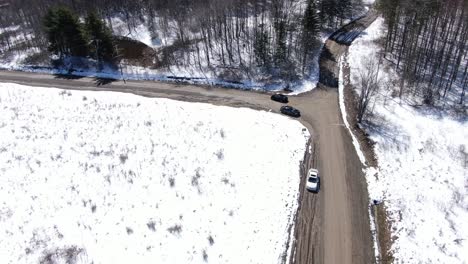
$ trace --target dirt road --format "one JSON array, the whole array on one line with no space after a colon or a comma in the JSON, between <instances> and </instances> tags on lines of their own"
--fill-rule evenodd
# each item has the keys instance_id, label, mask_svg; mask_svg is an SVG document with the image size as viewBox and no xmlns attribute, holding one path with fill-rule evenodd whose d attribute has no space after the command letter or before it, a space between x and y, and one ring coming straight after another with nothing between
<instances>
[{"instance_id":1,"label":"dirt road","mask_svg":"<svg viewBox=\"0 0 468 264\"><path fill-rule=\"evenodd\" d=\"M335 34L344 45L336 42L332 38L328 40L321 57L321 72L319 89L290 98L290 105L300 108L302 116L299 120L312 132L314 145L314 155L306 154L306 159L301 169L303 176L309 167L314 166L320 170L322 183L319 194L308 193L304 189L304 177L301 186L300 207L298 211L296 224L293 263L373 263L372 240L369 225L367 190L360 162L353 146L349 133L343 125L339 108L337 82L338 73L337 60L357 34L369 25L375 18L375 14L369 14ZM221 88L159 83L147 81L108 82L91 78L73 78L41 74L0 71L0 82L11 82L33 86L61 88L75 90L110 91L130 93L150 97L159 97L192 102L200 102L237 107L248 107L260 110L279 112L280 104L271 101L269 93L253 92ZM346 37L346 32L354 35Z\"/></svg>"},{"instance_id":2,"label":"dirt road","mask_svg":"<svg viewBox=\"0 0 468 264\"><path fill-rule=\"evenodd\" d=\"M322 188L318 197L305 193L301 199L297 222L295 263L374 263L372 240L369 226L367 186L362 169L361 163L356 153L349 133L345 127L340 113L338 93L339 59L346 51L354 39L376 19L377 14L371 11L365 16L345 26L333 34L326 42L320 57L320 79L319 88L310 94L301 94L295 102L300 108L304 114L303 119L314 127L315 157L312 165L318 168L322 176Z\"/></svg>"}]
</instances>

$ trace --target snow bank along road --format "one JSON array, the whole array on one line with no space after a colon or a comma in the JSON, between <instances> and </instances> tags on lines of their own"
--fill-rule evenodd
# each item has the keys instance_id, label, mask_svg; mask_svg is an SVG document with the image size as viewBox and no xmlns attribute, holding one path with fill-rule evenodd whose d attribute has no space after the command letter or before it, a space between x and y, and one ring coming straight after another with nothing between
<instances>
[{"instance_id":1,"label":"snow bank along road","mask_svg":"<svg viewBox=\"0 0 468 264\"><path fill-rule=\"evenodd\" d=\"M321 59L321 82L318 89L290 98L290 104L300 109L302 114L300 121L312 132L314 145L314 155L305 154L307 159L301 169L303 174L301 185L300 207L297 215L295 251L292 263L373 263L372 239L369 224L367 191L360 161L352 144L350 136L343 124L339 110L337 85L338 71L337 63L340 56L354 38L343 38L343 34L347 32L356 36L356 30L361 31L375 19L375 14L370 14L354 22L354 26L344 28L338 35L347 42L340 45L332 39L327 41ZM31 86L52 87L75 90L110 91L125 92L150 97L159 97L192 102L205 102L213 104L268 110L279 112L280 105L270 100L270 94L230 89L159 83L145 81L109 82L88 78L74 78L70 79L53 75L0 71L0 82L12 82ZM322 182L321 191L317 195L306 192L304 188L305 173L312 164L321 171Z\"/></svg>"}]
</instances>

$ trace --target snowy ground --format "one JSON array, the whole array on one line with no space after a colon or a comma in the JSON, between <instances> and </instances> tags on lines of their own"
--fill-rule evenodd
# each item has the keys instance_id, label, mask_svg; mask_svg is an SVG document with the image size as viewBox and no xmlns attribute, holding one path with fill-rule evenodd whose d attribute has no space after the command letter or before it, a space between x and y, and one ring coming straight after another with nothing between
<instances>
[{"instance_id":1,"label":"snowy ground","mask_svg":"<svg viewBox=\"0 0 468 264\"><path fill-rule=\"evenodd\" d=\"M153 263L279 263L287 247L290 227L297 205L300 178L299 165L304 155L308 133L299 122L272 113L158 99L150 99L121 93L67 91L56 89L34 88L12 84L0 84L0 209L0 263L76 263Z\"/></svg>"},{"instance_id":2,"label":"snowy ground","mask_svg":"<svg viewBox=\"0 0 468 264\"><path fill-rule=\"evenodd\" d=\"M395 258L395 263L468 263L468 225L466 221L468 217L468 123L466 118L457 118L450 114L422 106L417 108L410 105L417 104L412 98L401 99L391 97L391 92L382 89L374 102L369 103L373 113L364 127L376 143L375 150L380 168L369 168L367 178L371 198L385 201L392 226L392 234L395 239L392 248L392 253ZM374 41L383 35L383 19L377 19L361 38L356 40L350 48L348 60L351 68L351 81L355 87L359 87L359 72L363 70L365 58L378 58L377 52L379 48ZM397 74L384 64L379 73L383 83L397 78Z\"/></svg>"},{"instance_id":3,"label":"snowy ground","mask_svg":"<svg viewBox=\"0 0 468 264\"><path fill-rule=\"evenodd\" d=\"M153 48L160 48L161 46L165 46L172 45L175 40L178 37L174 35L170 35L166 37L160 36L151 36L153 35L147 23L141 23L134 26L130 26L118 16L111 18L111 23L107 23L112 30L114 35L128 37L141 42ZM157 16L154 18L154 23L158 26L159 21ZM144 21L149 21L148 17L144 16ZM170 23L170 27L176 25L172 25L172 21L168 23Z\"/></svg>"},{"instance_id":4,"label":"snowy ground","mask_svg":"<svg viewBox=\"0 0 468 264\"><path fill-rule=\"evenodd\" d=\"M245 90L272 91L283 91L284 87L282 83L265 85L264 83L251 80L228 81L218 78L211 72L205 72L201 71L196 67L185 67L187 68L172 67L168 70L158 70L145 67L132 65L124 61L120 66L122 71L106 67L99 70L93 66L97 62L90 60L86 69L82 69L72 66L59 69L53 68L49 65L29 65L24 63L25 59L38 53L38 49L33 48L25 51L10 53L8 57L0 60L0 70L13 70L29 72L37 72L55 74L70 74L69 69L74 68L73 75L89 77L108 78L119 80L148 80L170 82L181 82L189 84L195 84L219 86ZM315 69L307 80L303 80L298 84L290 88L294 91L290 95L296 95L313 90L316 86L319 80L318 61L318 57L314 64Z\"/></svg>"}]
</instances>

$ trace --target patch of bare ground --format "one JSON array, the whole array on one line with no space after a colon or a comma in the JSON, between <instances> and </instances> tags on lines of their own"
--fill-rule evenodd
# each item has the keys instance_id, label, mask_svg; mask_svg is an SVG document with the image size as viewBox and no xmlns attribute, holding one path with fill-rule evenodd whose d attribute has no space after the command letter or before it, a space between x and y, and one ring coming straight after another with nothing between
<instances>
[{"instance_id":1,"label":"patch of bare ground","mask_svg":"<svg viewBox=\"0 0 468 264\"><path fill-rule=\"evenodd\" d=\"M386 208L385 203L381 203L381 204L374 206L374 213L377 229L378 235L378 239L379 247L381 252L381 256L380 263L383 264L390 264L394 262L394 258L391 252L391 246L395 238L391 234L391 230L392 226L390 221L388 220Z\"/></svg>"},{"instance_id":2,"label":"patch of bare ground","mask_svg":"<svg viewBox=\"0 0 468 264\"><path fill-rule=\"evenodd\" d=\"M354 135L357 139L364 154L367 162L369 166L373 167L377 167L378 163L377 158L374 152L374 147L375 143L370 139L368 134L360 127L357 121L357 109L358 95L353 87L350 82L350 67L346 62L343 68L344 83L345 87L344 91L344 95L346 110L348 114L348 121Z\"/></svg>"},{"instance_id":3,"label":"patch of bare ground","mask_svg":"<svg viewBox=\"0 0 468 264\"><path fill-rule=\"evenodd\" d=\"M348 63L345 63L343 68L344 84L344 95L347 117L353 133L357 139L364 154L369 167L378 167L378 160L374 150L375 142L370 139L368 134L360 127L357 121L357 109L358 95L350 81L350 68ZM391 233L392 225L388 218L387 212L384 202L377 205L373 205L373 211L377 232L377 241L380 251L380 263L385 264L393 263L394 259L390 251L393 240Z\"/></svg>"},{"instance_id":4,"label":"patch of bare ground","mask_svg":"<svg viewBox=\"0 0 468 264\"><path fill-rule=\"evenodd\" d=\"M154 49L141 42L127 37L123 37L119 36L120 37L114 37L115 44L116 42L118 52L121 57L129 61L130 64L139 66L148 67L154 65L153 60L157 54Z\"/></svg>"}]
</instances>

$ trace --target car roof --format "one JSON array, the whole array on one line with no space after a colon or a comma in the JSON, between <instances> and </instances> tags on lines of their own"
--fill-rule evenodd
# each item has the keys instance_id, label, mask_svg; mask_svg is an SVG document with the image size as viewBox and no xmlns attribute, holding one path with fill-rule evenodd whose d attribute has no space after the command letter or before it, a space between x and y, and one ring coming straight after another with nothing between
<instances>
[{"instance_id":1,"label":"car roof","mask_svg":"<svg viewBox=\"0 0 468 264\"><path fill-rule=\"evenodd\" d=\"M318 174L318 170L314 168L310 168L308 172L309 176L317 176Z\"/></svg>"}]
</instances>

